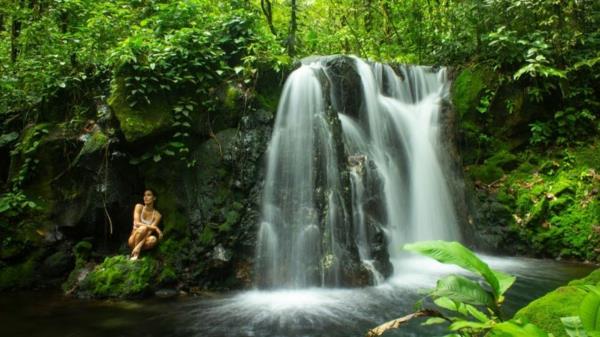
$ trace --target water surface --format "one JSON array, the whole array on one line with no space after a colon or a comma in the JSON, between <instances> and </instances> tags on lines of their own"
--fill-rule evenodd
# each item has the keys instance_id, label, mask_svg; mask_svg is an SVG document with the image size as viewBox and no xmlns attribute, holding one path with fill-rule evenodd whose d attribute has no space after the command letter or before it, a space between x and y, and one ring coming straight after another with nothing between
<instances>
[{"instance_id":1,"label":"water surface","mask_svg":"<svg viewBox=\"0 0 600 337\"><path fill-rule=\"evenodd\" d=\"M412 311L414 302L422 297L418 289L433 287L439 277L459 270L425 259L415 258L403 263L403 270L398 272L396 277L379 286L359 289L321 289L317 288L300 290L255 291L221 294L208 298L185 297L174 299L154 299L135 301L107 301L81 300L66 298L59 294L44 292L27 292L4 294L0 298L0 336L89 337L205 337L240 337L244 336L279 337L338 337L364 336L367 330L388 320L408 314ZM508 300L504 308L509 316L526 303L563 284L572 279L581 277L593 270L592 266L563 263L547 260L483 257L493 268L503 270L517 276L517 282L506 296ZM416 323L388 333L384 336L439 336L441 332L421 327Z\"/></svg>"}]
</instances>

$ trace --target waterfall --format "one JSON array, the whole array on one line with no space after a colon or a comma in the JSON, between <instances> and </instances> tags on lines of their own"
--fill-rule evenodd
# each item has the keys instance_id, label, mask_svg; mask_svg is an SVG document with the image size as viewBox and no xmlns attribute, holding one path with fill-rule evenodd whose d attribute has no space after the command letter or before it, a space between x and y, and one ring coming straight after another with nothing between
<instances>
[{"instance_id":1,"label":"waterfall","mask_svg":"<svg viewBox=\"0 0 600 337\"><path fill-rule=\"evenodd\" d=\"M283 88L271 141L267 153L266 173L256 255L256 278L260 287L297 288L381 283L384 278L386 266L391 262L395 271L401 269L401 244L426 239L459 240L459 232L452 199L444 175L444 165L441 159L439 115L441 103L447 96L448 84L445 68L437 70L428 67L406 66L395 69L388 65L367 62L355 57L306 59L301 66L290 75ZM350 80L339 74L340 63L356 78L355 88L348 87ZM351 98L358 102L353 108L346 105ZM346 93L352 89L361 97L351 97Z\"/></svg>"}]
</instances>

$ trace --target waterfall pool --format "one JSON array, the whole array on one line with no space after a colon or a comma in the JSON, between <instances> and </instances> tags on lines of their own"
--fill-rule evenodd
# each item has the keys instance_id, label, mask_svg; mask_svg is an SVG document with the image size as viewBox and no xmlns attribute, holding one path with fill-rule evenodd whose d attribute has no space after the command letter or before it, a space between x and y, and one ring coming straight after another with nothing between
<instances>
[{"instance_id":1,"label":"waterfall pool","mask_svg":"<svg viewBox=\"0 0 600 337\"><path fill-rule=\"evenodd\" d=\"M439 277L460 270L426 259L414 258L403 262L405 267L396 273L397 276L376 287L352 289L313 288L301 290L246 291L219 294L208 297L183 297L172 299L161 299L157 298L135 301L114 301L80 300L64 297L60 294L44 292L27 292L7 293L0 297L0 335L14 337L26 336L63 337L138 337L236 337L249 336L272 337L341 337L364 336L367 330L384 322L410 313L415 302L422 297L419 291L433 286ZM517 275L517 282L508 292L504 312L510 316L523 305L572 279L581 277L593 270L593 266L535 259L482 257L493 268ZM388 332L385 336L442 336L439 328L423 327L416 321L400 329Z\"/></svg>"}]
</instances>

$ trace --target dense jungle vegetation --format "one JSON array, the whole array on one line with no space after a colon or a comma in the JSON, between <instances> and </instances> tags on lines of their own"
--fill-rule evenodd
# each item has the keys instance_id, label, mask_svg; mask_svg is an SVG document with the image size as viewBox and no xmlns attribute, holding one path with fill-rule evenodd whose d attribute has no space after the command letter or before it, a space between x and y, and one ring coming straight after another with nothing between
<instances>
[{"instance_id":1,"label":"dense jungle vegetation","mask_svg":"<svg viewBox=\"0 0 600 337\"><path fill-rule=\"evenodd\" d=\"M351 54L379 62L450 66L453 81L451 100L456 114L457 142L474 211L468 222L480 233L473 238L473 245L507 253L600 263L600 95L600 2L589 0L211 0L0 0L0 290L40 286L41 280L57 279L67 293L84 290L89 297L119 297L147 293L154 284L191 288L228 289L248 286L256 220L255 185L282 83L300 59L312 55ZM107 258L104 270L95 270L80 284L75 284L81 271L117 252L125 254L132 207L146 184L158 189L159 207L165 218L165 239L156 251L133 266L122 256ZM247 135L234 140L234 130Z\"/></svg>"}]
</instances>

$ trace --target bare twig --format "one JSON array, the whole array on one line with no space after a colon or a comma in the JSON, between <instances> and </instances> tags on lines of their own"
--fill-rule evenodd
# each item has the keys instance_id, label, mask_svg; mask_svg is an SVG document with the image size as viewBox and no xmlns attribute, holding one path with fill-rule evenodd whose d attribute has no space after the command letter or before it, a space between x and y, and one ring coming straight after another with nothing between
<instances>
[{"instance_id":1,"label":"bare twig","mask_svg":"<svg viewBox=\"0 0 600 337\"><path fill-rule=\"evenodd\" d=\"M440 312L433 310L428 309L424 309L402 317L394 320L389 321L374 328L368 331L366 337L374 337L381 336L385 332L389 330L398 328L407 322L414 318L421 317L439 317L447 320Z\"/></svg>"},{"instance_id":2,"label":"bare twig","mask_svg":"<svg viewBox=\"0 0 600 337\"><path fill-rule=\"evenodd\" d=\"M210 112L208 112L208 118L207 120L209 137L213 139L217 144L219 149L219 152L222 159L224 157L223 152L221 144L218 139L214 133L212 129L210 116Z\"/></svg>"}]
</instances>

